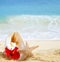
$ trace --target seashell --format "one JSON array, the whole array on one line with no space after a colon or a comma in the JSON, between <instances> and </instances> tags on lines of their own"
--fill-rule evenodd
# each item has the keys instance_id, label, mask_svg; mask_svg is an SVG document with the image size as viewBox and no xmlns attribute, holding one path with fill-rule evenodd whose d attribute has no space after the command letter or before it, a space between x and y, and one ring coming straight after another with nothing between
<instances>
[{"instance_id":1,"label":"seashell","mask_svg":"<svg viewBox=\"0 0 60 62\"><path fill-rule=\"evenodd\" d=\"M14 32L8 36L6 40L6 47L8 47L8 48L13 50L16 46L17 47L21 50L21 49L25 49L25 46L23 41L19 33L18 32Z\"/></svg>"},{"instance_id":2,"label":"seashell","mask_svg":"<svg viewBox=\"0 0 60 62\"><path fill-rule=\"evenodd\" d=\"M14 32L8 36L6 40L6 47L11 50L13 50L17 47L20 54L20 56L19 60L24 60L29 57L33 55L32 53L32 49L33 50L39 46L28 47L30 46L27 44L27 41L25 45L24 42L22 38L18 32Z\"/></svg>"}]
</instances>

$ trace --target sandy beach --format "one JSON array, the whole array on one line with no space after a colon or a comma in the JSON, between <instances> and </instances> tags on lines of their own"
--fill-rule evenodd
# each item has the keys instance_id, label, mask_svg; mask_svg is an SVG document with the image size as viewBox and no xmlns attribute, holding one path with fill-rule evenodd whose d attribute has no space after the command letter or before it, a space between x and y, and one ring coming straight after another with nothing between
<instances>
[{"instance_id":1,"label":"sandy beach","mask_svg":"<svg viewBox=\"0 0 60 62\"><path fill-rule=\"evenodd\" d=\"M39 47L33 51L34 56L33 57L27 58L28 59L24 61L14 60L10 60L6 58L3 56L3 52L5 47L5 41L1 41L0 44L0 62L60 62L60 40L27 40L27 41L29 45L30 46L39 45ZM26 40L25 39L25 41L26 41Z\"/></svg>"}]
</instances>

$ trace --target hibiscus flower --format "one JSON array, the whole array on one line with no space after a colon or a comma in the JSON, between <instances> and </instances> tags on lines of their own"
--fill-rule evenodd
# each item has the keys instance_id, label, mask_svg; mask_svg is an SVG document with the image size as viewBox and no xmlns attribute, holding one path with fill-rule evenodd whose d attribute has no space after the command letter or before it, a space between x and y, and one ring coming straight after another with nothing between
<instances>
[{"instance_id":1,"label":"hibiscus flower","mask_svg":"<svg viewBox=\"0 0 60 62\"><path fill-rule=\"evenodd\" d=\"M16 60L20 58L20 53L18 52L18 48L16 47L12 50L11 50L6 47L5 50L5 54L8 58Z\"/></svg>"}]
</instances>

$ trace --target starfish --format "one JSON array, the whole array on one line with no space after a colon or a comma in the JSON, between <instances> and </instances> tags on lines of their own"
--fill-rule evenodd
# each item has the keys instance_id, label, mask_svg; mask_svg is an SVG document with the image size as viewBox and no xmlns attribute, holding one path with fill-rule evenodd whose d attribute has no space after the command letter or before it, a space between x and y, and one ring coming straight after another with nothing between
<instances>
[{"instance_id":1,"label":"starfish","mask_svg":"<svg viewBox=\"0 0 60 62\"><path fill-rule=\"evenodd\" d=\"M26 48L23 50L19 50L19 52L24 54L24 57L20 60L24 60L28 58L28 57L32 57L33 55L32 51L36 48L40 46L35 46L29 47L28 43L26 41Z\"/></svg>"}]
</instances>

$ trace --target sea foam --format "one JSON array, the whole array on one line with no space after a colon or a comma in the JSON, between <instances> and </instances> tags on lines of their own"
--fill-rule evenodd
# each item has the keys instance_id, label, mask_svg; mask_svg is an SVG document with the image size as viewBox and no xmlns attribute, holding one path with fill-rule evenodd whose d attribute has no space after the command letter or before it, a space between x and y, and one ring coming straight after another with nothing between
<instances>
[{"instance_id":1,"label":"sea foam","mask_svg":"<svg viewBox=\"0 0 60 62\"><path fill-rule=\"evenodd\" d=\"M1 35L4 34L2 35L6 34L5 35L12 32L16 31L20 32L23 38L26 39L60 39L60 16L55 16L41 15L17 15L15 16L7 16L5 19L6 22L2 23L0 23L0 33Z\"/></svg>"}]
</instances>

